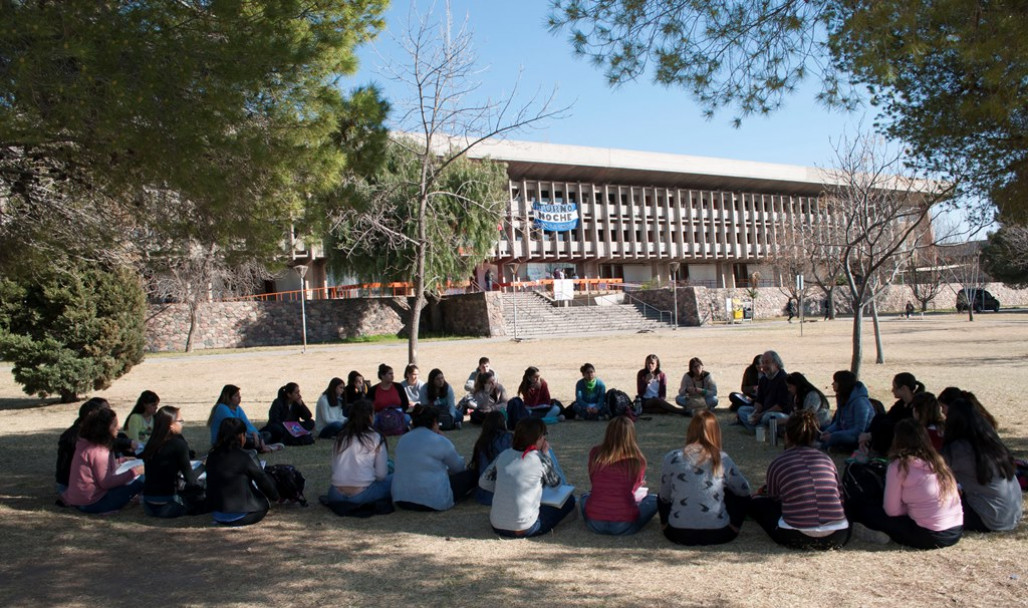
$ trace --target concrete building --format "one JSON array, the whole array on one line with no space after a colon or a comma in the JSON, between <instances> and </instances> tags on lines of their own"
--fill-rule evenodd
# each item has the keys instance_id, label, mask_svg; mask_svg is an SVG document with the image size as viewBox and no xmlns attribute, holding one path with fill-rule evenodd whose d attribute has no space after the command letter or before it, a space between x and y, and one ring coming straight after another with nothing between
<instances>
[{"instance_id":1,"label":"concrete building","mask_svg":"<svg viewBox=\"0 0 1028 608\"><path fill-rule=\"evenodd\" d=\"M789 224L803 215L813 217L826 180L822 170L796 166L622 150L500 140L476 147L470 156L507 162L510 181L510 202L491 266L495 275L509 279L514 268L523 280L550 276L556 267L583 277L619 278L630 284L669 279L677 266L677 279L696 285L733 288L748 285L755 271L765 283L773 278L766 261Z\"/></svg>"}]
</instances>

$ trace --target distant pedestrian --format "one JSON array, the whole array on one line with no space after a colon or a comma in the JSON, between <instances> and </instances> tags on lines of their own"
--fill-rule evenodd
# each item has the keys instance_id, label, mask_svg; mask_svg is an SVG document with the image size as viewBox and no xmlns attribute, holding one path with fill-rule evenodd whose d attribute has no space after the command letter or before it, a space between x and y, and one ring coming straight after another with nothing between
<instances>
[{"instance_id":1,"label":"distant pedestrian","mask_svg":"<svg viewBox=\"0 0 1028 608\"><path fill-rule=\"evenodd\" d=\"M824 320L826 321L830 319L830 301L827 297L822 300L822 305Z\"/></svg>"},{"instance_id":2,"label":"distant pedestrian","mask_svg":"<svg viewBox=\"0 0 1028 608\"><path fill-rule=\"evenodd\" d=\"M796 305L794 299L789 299L786 306L786 312L788 316L788 322L791 323L793 318L796 316Z\"/></svg>"},{"instance_id":3,"label":"distant pedestrian","mask_svg":"<svg viewBox=\"0 0 1028 608\"><path fill-rule=\"evenodd\" d=\"M491 269L487 269L484 276L485 292L491 292L493 285L493 280L492 273Z\"/></svg>"},{"instance_id":4,"label":"distant pedestrian","mask_svg":"<svg viewBox=\"0 0 1028 608\"><path fill-rule=\"evenodd\" d=\"M911 301L908 300L906 304L905 310L906 314L906 317L908 320L915 311L915 308Z\"/></svg>"}]
</instances>

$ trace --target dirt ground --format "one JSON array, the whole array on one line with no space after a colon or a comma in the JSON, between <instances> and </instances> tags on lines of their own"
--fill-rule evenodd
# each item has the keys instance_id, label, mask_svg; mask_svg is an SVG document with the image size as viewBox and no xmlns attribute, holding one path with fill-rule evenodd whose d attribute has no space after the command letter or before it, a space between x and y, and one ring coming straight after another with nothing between
<instances>
[{"instance_id":1,"label":"dirt ground","mask_svg":"<svg viewBox=\"0 0 1028 608\"><path fill-rule=\"evenodd\" d=\"M558 606L906 606L1028 606L1028 525L1001 535L969 534L953 548L923 553L853 540L843 551L813 554L781 549L750 520L735 543L709 548L683 548L665 541L655 520L634 537L614 538L589 533L579 518L562 523L551 536L530 540L500 540L489 528L487 508L468 501L448 513L396 513L364 520L338 517L315 502L329 481L329 441L270 454L269 463L295 463L307 477L311 507L275 507L263 523L248 529L216 529L205 516L166 521L146 517L137 504L109 517L86 516L54 505L53 474L57 436L75 419L78 404L63 405L24 396L6 366L0 374L0 604L15 606L179 605L184 606ZM419 354L423 376L438 366L458 388L483 354L489 356L503 383L514 391L526 366L539 366L555 398L570 403L580 364L591 361L606 384L632 393L635 374L648 353L658 353L674 391L690 357L700 356L717 380L724 405L753 355L766 349L778 350L790 371L801 371L826 390L833 371L849 367L851 321L839 320L799 325L782 322L515 342L494 339L423 342ZM875 365L870 323L862 378L873 396L890 405L891 376L910 370L934 392L951 385L974 391L1000 421L1002 437L1020 458L1028 454L1028 427L1022 397L1028 390L1028 312L979 315L972 324L957 314L883 321L886 365ZM279 385L296 380L312 408L331 377L357 369L370 378L381 361L394 366L399 377L406 360L406 344L314 346L302 355L299 348L152 356L104 393L123 419L142 389L156 390L164 403L182 407L188 441L200 453L208 448L207 416L223 383L242 386L243 406L253 420L263 419ZM603 423L573 421L552 426L549 437L577 494L588 489L585 454L602 437ZM648 486L656 491L662 454L681 445L688 418L656 415L639 422L638 435L649 462ZM780 451L727 424L730 415L720 407L726 448L755 487L763 482L766 465ZM446 435L467 456L478 432L467 426Z\"/></svg>"}]
</instances>

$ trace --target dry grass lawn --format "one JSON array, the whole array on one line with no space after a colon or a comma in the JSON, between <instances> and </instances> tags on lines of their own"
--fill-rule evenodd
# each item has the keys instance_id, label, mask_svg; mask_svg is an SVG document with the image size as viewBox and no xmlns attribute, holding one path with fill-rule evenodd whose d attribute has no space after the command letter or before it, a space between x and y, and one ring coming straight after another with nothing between
<instances>
[{"instance_id":1,"label":"dry grass lawn","mask_svg":"<svg viewBox=\"0 0 1028 608\"><path fill-rule=\"evenodd\" d=\"M163 521L145 516L137 504L116 515L94 517L54 506L53 469L57 435L74 420L78 404L62 405L25 397L5 367L0 381L0 604L15 606L330 606L677 606L1028 606L1028 527L1003 535L969 534L954 548L924 553L852 540L844 551L806 554L778 547L752 522L746 522L738 541L720 547L691 549L670 545L654 520L636 536L614 539L589 533L579 518L561 524L552 535L532 540L500 540L490 530L486 508L469 501L446 513L398 513L364 520L337 517L315 502L329 482L329 442L270 454L269 462L295 463L307 476L311 508L275 507L263 523L244 530L213 529L207 517ZM540 366L554 397L570 403L580 364L592 361L606 384L632 393L635 374L647 353L658 353L675 389L689 357L700 356L718 381L724 405L753 355L769 347L780 352L789 371L801 371L822 387L829 386L831 372L848 367L850 322L809 322L801 339L798 324L774 323L529 341L473 340L422 343L422 375L438 366L459 386L482 355L490 356L505 386L514 390L525 366ZM1001 422L1001 434L1019 457L1028 454L1028 427L1022 398L1028 391L1028 313L980 314L973 324L956 315L884 320L886 365L873 365L873 342L862 375L872 395L891 404L890 381L895 372L911 371L934 392L952 384L974 391ZM311 408L331 377L356 369L371 377L381 361L403 371L406 344L331 346L209 354L152 356L104 393L123 419L141 390L154 389L165 403L184 407L187 439L199 453L208 449L206 417L223 383L241 385L244 408L253 419L263 419L279 385L298 381ZM550 438L570 479L581 491L589 489L584 457L602 435L603 423L567 422L551 428ZM657 488L661 455L682 444L687 419L660 415L638 422L639 439L650 462L648 486ZM760 444L728 423L728 411L719 407L727 450L755 486L762 483L766 465L780 449ZM464 455L469 453L478 429L446 433Z\"/></svg>"}]
</instances>

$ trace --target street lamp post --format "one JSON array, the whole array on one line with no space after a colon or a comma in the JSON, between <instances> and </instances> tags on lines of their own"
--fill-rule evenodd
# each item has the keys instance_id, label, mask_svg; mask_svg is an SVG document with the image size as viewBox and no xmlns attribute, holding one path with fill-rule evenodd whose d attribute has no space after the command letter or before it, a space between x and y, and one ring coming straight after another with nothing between
<instances>
[{"instance_id":1,"label":"street lamp post","mask_svg":"<svg viewBox=\"0 0 1028 608\"><path fill-rule=\"evenodd\" d=\"M301 306L302 328L302 352L305 353L307 344L307 333L305 307L306 293L305 278L308 268L306 265L296 265L294 268L301 278Z\"/></svg>"},{"instance_id":2,"label":"street lamp post","mask_svg":"<svg viewBox=\"0 0 1028 608\"><path fill-rule=\"evenodd\" d=\"M680 266L679 262L672 262L670 265L672 285L672 292L674 307L674 330L677 330L679 325L678 310L677 285L677 273Z\"/></svg>"}]
</instances>

